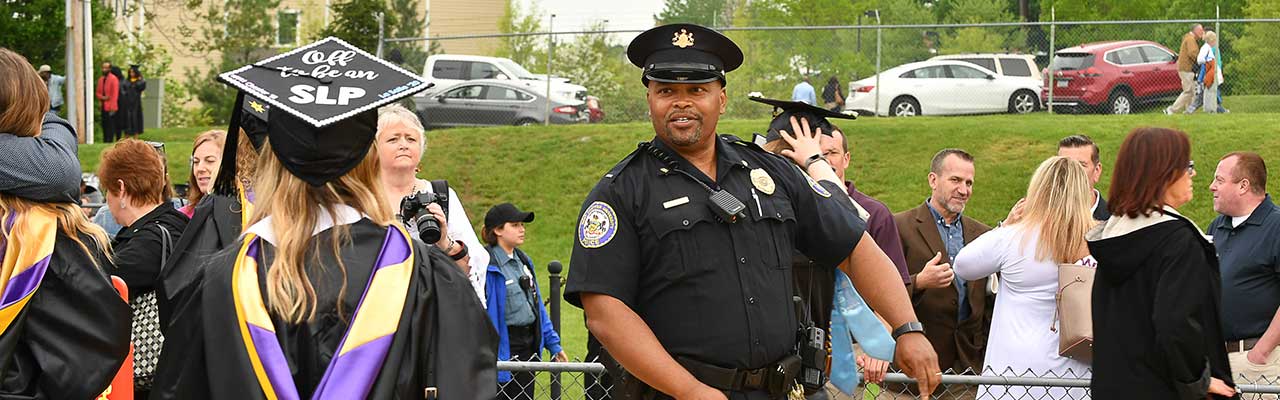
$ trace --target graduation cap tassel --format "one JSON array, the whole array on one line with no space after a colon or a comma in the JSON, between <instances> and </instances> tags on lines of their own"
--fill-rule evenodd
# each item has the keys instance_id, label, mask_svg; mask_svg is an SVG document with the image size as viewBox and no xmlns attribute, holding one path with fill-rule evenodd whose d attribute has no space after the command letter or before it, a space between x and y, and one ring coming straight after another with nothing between
<instances>
[{"instance_id":1,"label":"graduation cap tassel","mask_svg":"<svg viewBox=\"0 0 1280 400\"><path fill-rule=\"evenodd\" d=\"M225 141L224 149L217 177L213 187L213 193L228 196L237 196L236 168L238 152L238 143L245 93L238 90L236 98L232 111Z\"/></svg>"}]
</instances>

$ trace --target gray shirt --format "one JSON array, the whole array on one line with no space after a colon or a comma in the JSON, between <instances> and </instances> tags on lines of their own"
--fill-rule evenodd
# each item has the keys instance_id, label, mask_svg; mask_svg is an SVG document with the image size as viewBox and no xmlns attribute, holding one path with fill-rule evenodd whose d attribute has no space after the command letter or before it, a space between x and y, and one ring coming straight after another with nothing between
<instances>
[{"instance_id":1,"label":"gray shirt","mask_svg":"<svg viewBox=\"0 0 1280 400\"><path fill-rule=\"evenodd\" d=\"M1222 327L1225 340L1240 340L1258 338L1265 332L1280 306L1280 209L1268 195L1244 222L1233 227L1230 217L1219 215L1208 228L1218 253L1222 290L1221 295Z\"/></svg>"},{"instance_id":2,"label":"gray shirt","mask_svg":"<svg viewBox=\"0 0 1280 400\"><path fill-rule=\"evenodd\" d=\"M51 113L46 113L41 134L35 137L21 137L0 132L0 192L33 201L64 203L79 201L81 175L77 152L77 138L70 125L64 120Z\"/></svg>"},{"instance_id":3,"label":"gray shirt","mask_svg":"<svg viewBox=\"0 0 1280 400\"><path fill-rule=\"evenodd\" d=\"M927 199L926 204L934 219L948 256L948 262L954 266L956 256L964 246L962 219L958 213L953 223L947 224L945 219L932 206ZM968 318L970 313L970 308L967 302L967 281L957 276L953 276L953 285L958 292L958 320L962 321Z\"/></svg>"}]
</instances>

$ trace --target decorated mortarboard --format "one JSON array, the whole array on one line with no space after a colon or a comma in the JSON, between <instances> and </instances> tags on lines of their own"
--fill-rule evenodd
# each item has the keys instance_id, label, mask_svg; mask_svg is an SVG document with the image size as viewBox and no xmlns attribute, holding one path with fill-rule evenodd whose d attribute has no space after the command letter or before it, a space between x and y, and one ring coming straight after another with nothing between
<instances>
[{"instance_id":1,"label":"decorated mortarboard","mask_svg":"<svg viewBox=\"0 0 1280 400\"><path fill-rule=\"evenodd\" d=\"M274 154L289 172L313 186L323 185L349 172L365 157L376 135L377 109L430 87L423 78L378 58L337 38L330 37L219 75L219 80L240 90L233 112L231 133L242 124L262 123ZM226 188L221 178L232 174L220 173L217 188ZM262 129L245 129L251 137Z\"/></svg>"},{"instance_id":2,"label":"decorated mortarboard","mask_svg":"<svg viewBox=\"0 0 1280 400\"><path fill-rule=\"evenodd\" d=\"M773 117L764 140L771 141L781 139L780 129L794 134L790 119L793 115L798 119L807 119L811 129L817 132L819 128L824 135L832 136L835 128L826 118L856 119L856 115L840 113L808 104L803 102L761 98L762 97L749 97L750 100L773 106L774 108Z\"/></svg>"},{"instance_id":3,"label":"decorated mortarboard","mask_svg":"<svg viewBox=\"0 0 1280 400\"><path fill-rule=\"evenodd\" d=\"M649 81L672 83L706 83L716 81L725 82L725 74L738 68L743 63L743 52L732 40L720 33L709 28L693 24L671 24L653 28L641 33L628 45L627 56L631 63L643 69L642 82L647 86Z\"/></svg>"}]
</instances>

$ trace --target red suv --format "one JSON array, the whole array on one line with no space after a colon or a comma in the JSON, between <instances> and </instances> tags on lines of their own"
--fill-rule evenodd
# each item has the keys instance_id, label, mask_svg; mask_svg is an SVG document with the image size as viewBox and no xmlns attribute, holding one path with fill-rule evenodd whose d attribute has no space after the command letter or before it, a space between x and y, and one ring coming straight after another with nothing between
<instances>
[{"instance_id":1,"label":"red suv","mask_svg":"<svg viewBox=\"0 0 1280 400\"><path fill-rule=\"evenodd\" d=\"M1131 40L1091 43L1059 50L1052 64L1044 73L1046 89L1049 85L1050 71L1053 77L1053 105L1054 109L1095 110L1116 114L1130 114L1140 104L1171 100L1182 91L1176 63L1177 55L1162 45L1148 41ZM1050 104L1048 97L1049 89L1041 93L1045 104Z\"/></svg>"}]
</instances>

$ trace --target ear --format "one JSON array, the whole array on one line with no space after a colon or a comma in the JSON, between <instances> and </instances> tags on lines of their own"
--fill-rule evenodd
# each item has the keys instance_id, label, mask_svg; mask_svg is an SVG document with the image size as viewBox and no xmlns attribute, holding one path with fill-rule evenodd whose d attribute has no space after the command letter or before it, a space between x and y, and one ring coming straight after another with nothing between
<instances>
[{"instance_id":1,"label":"ear","mask_svg":"<svg viewBox=\"0 0 1280 400\"><path fill-rule=\"evenodd\" d=\"M117 195L124 195L125 193L125 184L122 179L117 179L116 182L117 182L117 186L116 191Z\"/></svg>"},{"instance_id":2,"label":"ear","mask_svg":"<svg viewBox=\"0 0 1280 400\"><path fill-rule=\"evenodd\" d=\"M726 113L727 109L727 89L722 86L721 90L719 94L720 102L720 108L719 113L722 115Z\"/></svg>"}]
</instances>

